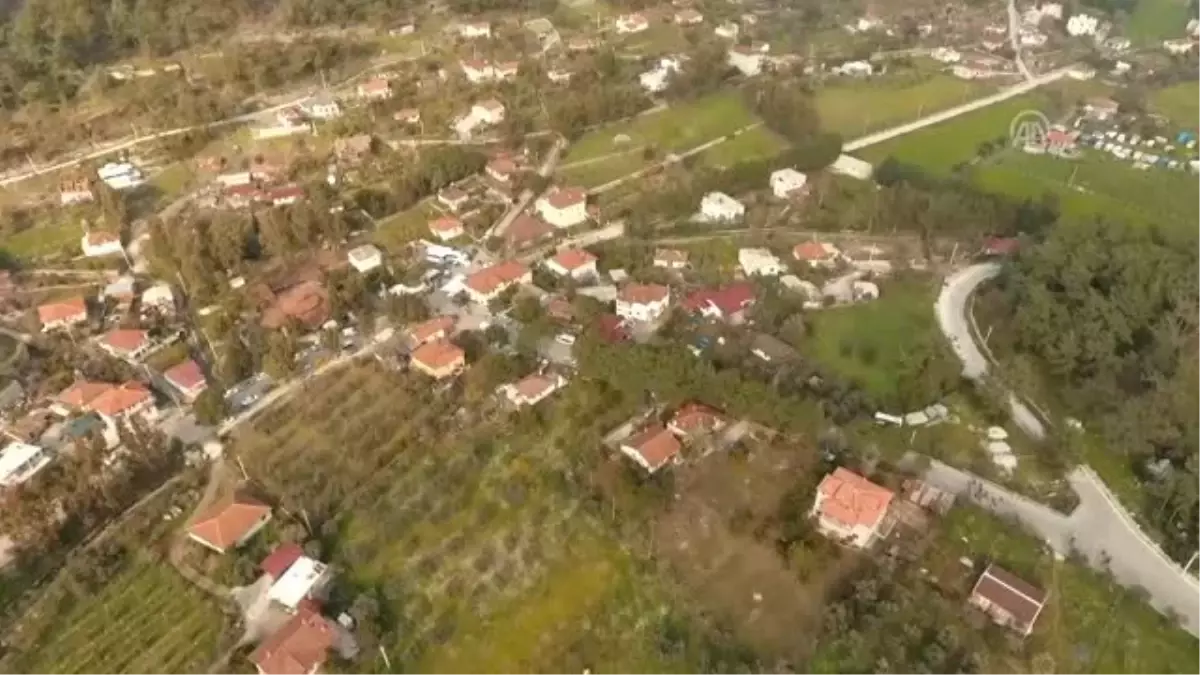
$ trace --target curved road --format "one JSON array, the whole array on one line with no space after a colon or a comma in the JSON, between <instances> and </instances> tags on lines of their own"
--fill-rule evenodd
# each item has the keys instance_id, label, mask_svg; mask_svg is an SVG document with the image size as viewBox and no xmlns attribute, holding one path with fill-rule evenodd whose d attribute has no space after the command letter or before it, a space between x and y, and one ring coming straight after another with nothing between
<instances>
[{"instance_id":1,"label":"curved road","mask_svg":"<svg viewBox=\"0 0 1200 675\"><path fill-rule=\"evenodd\" d=\"M1016 518L1045 541L1052 549L1061 554L1076 550L1095 568L1108 571L1122 586L1145 588L1150 604L1164 614L1177 616L1185 630L1200 637L1200 583L1166 555L1147 537L1095 473L1086 466L1077 467L1066 478L1081 502L1071 514L1065 515L977 476L934 461L924 477L927 481L940 488L969 498L997 514ZM989 363L974 339L967 313L969 299L978 286L999 274L999 263L983 263L970 266L948 277L935 304L935 310L940 327L964 365L964 377L979 379L986 375ZM1013 393L1009 394L1014 422L1033 437L1042 438L1045 432L1040 420Z\"/></svg>"}]
</instances>

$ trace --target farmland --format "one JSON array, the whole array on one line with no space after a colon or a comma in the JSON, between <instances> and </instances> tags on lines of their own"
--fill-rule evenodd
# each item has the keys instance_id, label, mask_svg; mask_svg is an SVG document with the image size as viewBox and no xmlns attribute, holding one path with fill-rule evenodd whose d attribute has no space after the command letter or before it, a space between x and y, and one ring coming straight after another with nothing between
<instances>
[{"instance_id":1,"label":"farmland","mask_svg":"<svg viewBox=\"0 0 1200 675\"><path fill-rule=\"evenodd\" d=\"M377 222L371 237L374 242L393 254L398 252L409 243L428 236L428 222L438 217L439 213L434 207L431 202L427 200L409 209L381 219Z\"/></svg>"},{"instance_id":2,"label":"farmland","mask_svg":"<svg viewBox=\"0 0 1200 675\"><path fill-rule=\"evenodd\" d=\"M398 624L385 643L392 660L420 670L581 670L591 657L632 670L687 669L692 652L664 655L656 648L654 622L639 623L636 618L653 615L671 590L645 576L609 530L584 507L576 490L570 488L574 467L596 460L601 430L628 414L628 403L572 387L563 396L564 417L588 420L581 424L562 419L543 430L524 423L499 429L493 421L451 415L457 404L450 395L432 396L422 381L364 365L332 375L287 406L264 417L237 445L251 475L260 476L289 509L304 507L322 531L333 530L332 557L356 586L379 588ZM469 372L465 395L473 399L477 394ZM679 620L702 634L705 627L686 618ZM589 402L604 400L602 409Z\"/></svg>"},{"instance_id":3,"label":"farmland","mask_svg":"<svg viewBox=\"0 0 1200 675\"><path fill-rule=\"evenodd\" d=\"M4 235L0 250L18 259L28 261L58 256L65 252L69 253L68 257L78 254L83 231L78 223L72 217L57 213L57 217L45 219L26 228Z\"/></svg>"},{"instance_id":4,"label":"farmland","mask_svg":"<svg viewBox=\"0 0 1200 675\"><path fill-rule=\"evenodd\" d=\"M985 95L992 87L976 82L967 81L943 74L918 79L880 78L836 84L819 89L816 93L817 109L824 127L852 139L880 129L911 121L925 115L945 109Z\"/></svg>"},{"instance_id":5,"label":"farmland","mask_svg":"<svg viewBox=\"0 0 1200 675\"><path fill-rule=\"evenodd\" d=\"M696 165L717 168L728 168L738 163L768 159L780 153L786 146L785 140L764 126L759 126L745 131L720 144L699 154L696 158Z\"/></svg>"},{"instance_id":6,"label":"farmland","mask_svg":"<svg viewBox=\"0 0 1200 675\"><path fill-rule=\"evenodd\" d=\"M1195 131L1200 117L1200 82L1190 81L1155 91L1151 97L1151 107L1184 128Z\"/></svg>"},{"instance_id":7,"label":"farmland","mask_svg":"<svg viewBox=\"0 0 1200 675\"><path fill-rule=\"evenodd\" d=\"M1128 34L1136 43L1148 45L1155 44L1162 40L1183 37L1189 16L1187 0L1138 0L1128 20Z\"/></svg>"}]
</instances>

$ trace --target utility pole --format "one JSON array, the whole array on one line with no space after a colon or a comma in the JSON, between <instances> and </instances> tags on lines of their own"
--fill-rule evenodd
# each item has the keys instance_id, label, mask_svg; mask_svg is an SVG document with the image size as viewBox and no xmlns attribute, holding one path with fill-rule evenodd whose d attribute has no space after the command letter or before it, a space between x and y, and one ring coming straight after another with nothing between
<instances>
[{"instance_id":1,"label":"utility pole","mask_svg":"<svg viewBox=\"0 0 1200 675\"><path fill-rule=\"evenodd\" d=\"M385 649L382 644L379 646L379 650L389 673L392 669L389 658Z\"/></svg>"}]
</instances>

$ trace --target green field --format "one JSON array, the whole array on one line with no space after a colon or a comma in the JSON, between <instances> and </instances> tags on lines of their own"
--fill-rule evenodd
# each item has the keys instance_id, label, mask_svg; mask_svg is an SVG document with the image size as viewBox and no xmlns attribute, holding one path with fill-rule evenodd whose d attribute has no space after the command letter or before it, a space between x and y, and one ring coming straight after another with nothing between
<instances>
[{"instance_id":1,"label":"green field","mask_svg":"<svg viewBox=\"0 0 1200 675\"><path fill-rule=\"evenodd\" d=\"M586 188L593 188L639 170L647 164L639 147L626 152L572 166L561 167L556 174L563 183L580 186Z\"/></svg>"},{"instance_id":2,"label":"green field","mask_svg":"<svg viewBox=\"0 0 1200 675\"><path fill-rule=\"evenodd\" d=\"M428 223L441 215L433 205L431 200L426 200L411 208L378 220L375 231L371 234L371 239L390 253L395 254L411 242L430 236Z\"/></svg>"},{"instance_id":3,"label":"green field","mask_svg":"<svg viewBox=\"0 0 1200 675\"><path fill-rule=\"evenodd\" d=\"M739 163L768 159L777 155L787 147L787 141L762 125L745 131L722 143L695 156L696 166L727 168Z\"/></svg>"},{"instance_id":4,"label":"green field","mask_svg":"<svg viewBox=\"0 0 1200 675\"><path fill-rule=\"evenodd\" d=\"M932 311L936 290L930 283L912 279L884 284L879 300L860 304L830 308L813 313L810 331L801 350L840 375L853 381L880 400L892 405L898 405L899 385L909 371L907 365L914 356L942 346L942 338L935 323Z\"/></svg>"},{"instance_id":5,"label":"green field","mask_svg":"<svg viewBox=\"0 0 1200 675\"><path fill-rule=\"evenodd\" d=\"M424 671L576 671L597 666L634 671L688 670L687 654L660 655L655 638L658 612L664 600L661 587L634 564L622 545L581 505L580 496L565 479L572 464L592 461L602 429L627 416L629 409L613 398L586 398L605 407L588 411L586 424L552 423L548 428L464 419L452 414L462 404L446 391L438 397L420 375L402 375L365 365L329 375L302 396L257 420L254 430L238 440L238 452L252 475L260 476L288 509L304 508L315 518L335 517L338 535L333 561L355 586L379 588L397 625L384 638L394 668ZM480 373L474 368L463 377L471 410L484 405L470 380ZM567 409L593 405L572 395L573 387L556 396Z\"/></svg>"},{"instance_id":6,"label":"green field","mask_svg":"<svg viewBox=\"0 0 1200 675\"><path fill-rule=\"evenodd\" d=\"M1151 97L1151 107L1158 112L1184 128L1195 131L1198 127L1198 119L1200 119L1200 82L1190 81L1155 91Z\"/></svg>"},{"instance_id":7,"label":"green field","mask_svg":"<svg viewBox=\"0 0 1200 675\"><path fill-rule=\"evenodd\" d=\"M824 128L841 133L845 138L852 139L883 128L907 122L936 111L952 107L985 95L994 87L983 83L963 80L949 75L937 74L920 80L876 78L835 84L819 89L816 93L817 108Z\"/></svg>"},{"instance_id":8,"label":"green field","mask_svg":"<svg viewBox=\"0 0 1200 675\"><path fill-rule=\"evenodd\" d=\"M166 564L138 561L97 592L80 598L61 613L43 618L43 636L32 651L19 660L20 672L89 673L201 672L216 659L219 638L225 617L212 599L190 585Z\"/></svg>"},{"instance_id":9,"label":"green field","mask_svg":"<svg viewBox=\"0 0 1200 675\"><path fill-rule=\"evenodd\" d=\"M1152 169L1136 171L1129 163L1110 158L1098 152L1087 151L1083 159L1065 160L1047 156L1033 156L1014 150L1006 150L1002 155L972 169L971 174L975 183L986 190L1018 197L1037 199L1047 193L1057 195L1063 215L1074 218L1106 217L1142 224L1156 224L1178 228L1194 228L1200 217L1200 193L1194 176L1187 172Z\"/></svg>"},{"instance_id":10,"label":"green field","mask_svg":"<svg viewBox=\"0 0 1200 675\"><path fill-rule=\"evenodd\" d=\"M644 145L652 145L664 152L681 151L725 135L757 121L736 92L724 92L690 102L674 105L665 110L640 116L632 120L604 127L587 134L571 145L563 159L564 164ZM621 135L629 136L627 143L615 143L614 138Z\"/></svg>"},{"instance_id":11,"label":"green field","mask_svg":"<svg viewBox=\"0 0 1200 675\"><path fill-rule=\"evenodd\" d=\"M956 165L973 157L980 143L1008 137L1010 124L1015 116L1026 110L1038 110L1044 106L1045 100L1035 93L1014 98L867 148L856 154L867 161L878 162L890 156L907 163L915 164L935 173L947 173Z\"/></svg>"},{"instance_id":12,"label":"green field","mask_svg":"<svg viewBox=\"0 0 1200 675\"><path fill-rule=\"evenodd\" d=\"M1187 0L1138 0L1135 7L1128 20L1127 29L1129 37L1137 44L1154 45L1163 40L1183 37L1188 19Z\"/></svg>"},{"instance_id":13,"label":"green field","mask_svg":"<svg viewBox=\"0 0 1200 675\"><path fill-rule=\"evenodd\" d=\"M55 219L46 219L33 226L12 234L4 234L0 243L0 249L19 260L31 261L49 257L55 257L67 250L69 256L79 255L83 230L79 222L69 216L59 214Z\"/></svg>"}]
</instances>

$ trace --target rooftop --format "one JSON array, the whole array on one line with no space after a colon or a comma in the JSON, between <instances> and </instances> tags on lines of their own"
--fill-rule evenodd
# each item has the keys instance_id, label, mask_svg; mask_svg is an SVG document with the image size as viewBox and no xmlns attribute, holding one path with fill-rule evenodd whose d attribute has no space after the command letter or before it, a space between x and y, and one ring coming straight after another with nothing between
<instances>
[{"instance_id":1,"label":"rooftop","mask_svg":"<svg viewBox=\"0 0 1200 675\"><path fill-rule=\"evenodd\" d=\"M595 262L597 260L596 256L585 250L572 248L560 252L551 259L556 265L570 272Z\"/></svg>"},{"instance_id":2,"label":"rooftop","mask_svg":"<svg viewBox=\"0 0 1200 675\"><path fill-rule=\"evenodd\" d=\"M861 526L873 527L885 513L894 496L892 491L877 485L859 475L844 468L840 467L823 479L818 488L819 492L824 498L821 503L820 511L822 516L848 527Z\"/></svg>"},{"instance_id":3,"label":"rooftop","mask_svg":"<svg viewBox=\"0 0 1200 675\"><path fill-rule=\"evenodd\" d=\"M85 301L83 297L76 297L68 300L43 304L38 306L37 310L39 321L44 324L65 320L82 314L86 315L87 310Z\"/></svg>"},{"instance_id":4,"label":"rooftop","mask_svg":"<svg viewBox=\"0 0 1200 675\"><path fill-rule=\"evenodd\" d=\"M145 386L138 382L131 381L116 387L111 387L94 398L88 406L94 411L103 415L111 417L121 414L151 399L151 393Z\"/></svg>"},{"instance_id":5,"label":"rooftop","mask_svg":"<svg viewBox=\"0 0 1200 675\"><path fill-rule=\"evenodd\" d=\"M195 360L189 359L167 369L164 373L164 377L172 384L186 391L206 382L205 377L198 363Z\"/></svg>"},{"instance_id":6,"label":"rooftop","mask_svg":"<svg viewBox=\"0 0 1200 675\"><path fill-rule=\"evenodd\" d=\"M315 672L325 660L328 650L333 646L335 637L332 628L324 617L308 608L303 608L277 631L261 643L250 655L250 659L264 675L291 675Z\"/></svg>"},{"instance_id":7,"label":"rooftop","mask_svg":"<svg viewBox=\"0 0 1200 675\"><path fill-rule=\"evenodd\" d=\"M627 285L620 289L618 299L624 302L635 304L646 304L660 302L668 298L670 291L667 286L652 284L635 284Z\"/></svg>"},{"instance_id":8,"label":"rooftop","mask_svg":"<svg viewBox=\"0 0 1200 675\"><path fill-rule=\"evenodd\" d=\"M289 542L280 545L273 551L260 563L259 568L262 572L276 579L280 578L289 567L304 555L302 547L298 544L293 542Z\"/></svg>"},{"instance_id":9,"label":"rooftop","mask_svg":"<svg viewBox=\"0 0 1200 675\"><path fill-rule=\"evenodd\" d=\"M223 550L230 548L242 539L271 511L270 507L255 499L242 495L233 494L227 497L216 504L196 519L188 530L192 535L205 541L217 548Z\"/></svg>"},{"instance_id":10,"label":"rooftop","mask_svg":"<svg viewBox=\"0 0 1200 675\"><path fill-rule=\"evenodd\" d=\"M623 445L636 451L646 463L650 471L656 471L680 453L682 446L672 433L660 424L654 424L628 439Z\"/></svg>"},{"instance_id":11,"label":"rooftop","mask_svg":"<svg viewBox=\"0 0 1200 675\"><path fill-rule=\"evenodd\" d=\"M447 340L437 340L422 345L411 353L411 359L424 365L433 371L448 367L465 359L465 354L462 349Z\"/></svg>"},{"instance_id":12,"label":"rooftop","mask_svg":"<svg viewBox=\"0 0 1200 675\"><path fill-rule=\"evenodd\" d=\"M1013 616L1022 631L1027 633L1031 628L1047 599L1047 593L1031 585L995 564L991 564L980 577L972 591L972 596L978 596L1001 608Z\"/></svg>"},{"instance_id":13,"label":"rooftop","mask_svg":"<svg viewBox=\"0 0 1200 675\"><path fill-rule=\"evenodd\" d=\"M138 329L115 329L103 335L101 341L109 347L115 350L123 352L132 352L144 346L149 340L147 331Z\"/></svg>"},{"instance_id":14,"label":"rooftop","mask_svg":"<svg viewBox=\"0 0 1200 675\"><path fill-rule=\"evenodd\" d=\"M497 289L507 284L511 284L529 273L528 267L518 261L508 260L480 270L468 276L466 280L466 286L475 292L485 295L489 295Z\"/></svg>"},{"instance_id":15,"label":"rooftop","mask_svg":"<svg viewBox=\"0 0 1200 675\"><path fill-rule=\"evenodd\" d=\"M556 209L565 209L586 201L586 193L583 189L574 187L564 187L556 189L549 194L546 199L550 206Z\"/></svg>"},{"instance_id":16,"label":"rooftop","mask_svg":"<svg viewBox=\"0 0 1200 675\"><path fill-rule=\"evenodd\" d=\"M302 555L293 562L271 587L268 593L269 598L291 609L295 609L299 604L301 600L305 599L313 588L325 573L328 568L325 564L312 558Z\"/></svg>"},{"instance_id":17,"label":"rooftop","mask_svg":"<svg viewBox=\"0 0 1200 675\"><path fill-rule=\"evenodd\" d=\"M689 311L700 311L707 307L715 307L722 315L729 316L742 310L755 302L755 289L752 283L746 282L739 282L716 288L700 289L689 294L683 303L683 307Z\"/></svg>"}]
</instances>

